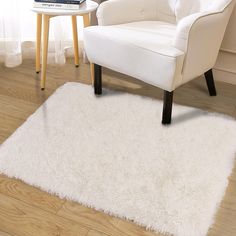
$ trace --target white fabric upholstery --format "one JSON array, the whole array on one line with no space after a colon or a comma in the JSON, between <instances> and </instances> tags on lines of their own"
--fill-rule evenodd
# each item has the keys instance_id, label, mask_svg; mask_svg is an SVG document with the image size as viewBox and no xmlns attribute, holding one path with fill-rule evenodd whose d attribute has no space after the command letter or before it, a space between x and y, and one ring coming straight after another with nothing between
<instances>
[{"instance_id":1,"label":"white fabric upholstery","mask_svg":"<svg viewBox=\"0 0 236 236\"><path fill-rule=\"evenodd\" d=\"M171 46L173 38L175 34L176 26L165 22L155 21L144 21L112 26L95 26L87 29L84 37L86 51L90 60L98 64L131 76L144 81L153 85L167 89L174 88L177 84L181 83L181 71L183 63L183 52ZM172 77L176 77L174 81Z\"/></svg>"},{"instance_id":2,"label":"white fabric upholstery","mask_svg":"<svg viewBox=\"0 0 236 236\"><path fill-rule=\"evenodd\" d=\"M143 21L147 20L149 21L154 20L165 21L171 23L175 23L176 19L175 14L175 4L176 0L168 0L170 1L162 0L110 0L101 4L98 10L97 14L99 25L110 25L126 23L136 21Z\"/></svg>"},{"instance_id":3,"label":"white fabric upholstery","mask_svg":"<svg viewBox=\"0 0 236 236\"><path fill-rule=\"evenodd\" d=\"M233 9L233 3L223 10L220 5L216 5L219 7L216 11L209 11L196 13L188 16L179 21L177 28L174 44L175 47L185 52L185 64L184 62L182 77L183 75L183 84L199 76L208 70L212 68L215 64L218 54L223 38L229 18Z\"/></svg>"},{"instance_id":4,"label":"white fabric upholstery","mask_svg":"<svg viewBox=\"0 0 236 236\"><path fill-rule=\"evenodd\" d=\"M234 4L234 0L135 0L110 0L101 4L97 12L99 26L86 28L84 33L85 41L85 47L89 60L94 63L104 66L119 72L127 74L168 91L172 91L179 86L211 69L215 63L220 47Z\"/></svg>"},{"instance_id":5,"label":"white fabric upholstery","mask_svg":"<svg viewBox=\"0 0 236 236\"><path fill-rule=\"evenodd\" d=\"M194 13L201 12L211 12L209 11L216 12L223 11L226 6L232 1L230 0L187 0L189 1L183 0L177 0L176 3L175 12L177 21L178 21L187 16Z\"/></svg>"}]
</instances>

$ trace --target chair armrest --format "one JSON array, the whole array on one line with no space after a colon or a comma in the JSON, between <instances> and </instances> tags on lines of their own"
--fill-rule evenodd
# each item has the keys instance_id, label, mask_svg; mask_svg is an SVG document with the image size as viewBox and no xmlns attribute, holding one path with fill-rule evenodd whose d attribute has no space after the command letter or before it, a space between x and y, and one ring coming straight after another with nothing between
<instances>
[{"instance_id":1,"label":"chair armrest","mask_svg":"<svg viewBox=\"0 0 236 236\"><path fill-rule=\"evenodd\" d=\"M97 12L97 16L99 25L113 25L132 22L136 21L147 20L156 20L157 16L157 7L156 0L110 0L102 3L99 7Z\"/></svg>"},{"instance_id":2,"label":"chair armrest","mask_svg":"<svg viewBox=\"0 0 236 236\"><path fill-rule=\"evenodd\" d=\"M207 17L208 15L208 13L194 13L183 18L179 21L177 26L176 35L174 39L174 46L180 50L187 52L190 36L191 33L191 35L195 33L192 33L191 31L201 18L202 17Z\"/></svg>"},{"instance_id":3,"label":"chair armrest","mask_svg":"<svg viewBox=\"0 0 236 236\"><path fill-rule=\"evenodd\" d=\"M213 12L196 13L183 18L184 19L180 20L177 26L176 36L173 43L175 47L182 51L186 53L185 57L185 61L183 69L183 82L186 82L192 79L201 75L208 70L214 67L220 48L230 16L232 12L234 5L234 1L233 1L221 11Z\"/></svg>"}]
</instances>

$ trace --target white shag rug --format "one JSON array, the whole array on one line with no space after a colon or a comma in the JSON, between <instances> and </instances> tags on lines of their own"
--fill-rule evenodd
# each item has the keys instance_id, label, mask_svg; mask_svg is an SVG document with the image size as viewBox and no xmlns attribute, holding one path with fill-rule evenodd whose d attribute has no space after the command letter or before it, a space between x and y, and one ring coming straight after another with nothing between
<instances>
[{"instance_id":1,"label":"white shag rug","mask_svg":"<svg viewBox=\"0 0 236 236\"><path fill-rule=\"evenodd\" d=\"M179 236L204 236L214 221L214 217L218 207L224 195L234 163L236 147L236 120L219 114L211 114L197 109L174 105L173 110L173 124L167 128L161 125L162 102L148 98L128 94L105 91L103 97L94 97L92 87L75 83L68 83L56 91L8 140L0 146L0 172L12 177L18 178L32 185L37 186L50 193L56 194L63 198L74 200L86 205L113 215L132 220L150 229Z\"/></svg>"}]
</instances>

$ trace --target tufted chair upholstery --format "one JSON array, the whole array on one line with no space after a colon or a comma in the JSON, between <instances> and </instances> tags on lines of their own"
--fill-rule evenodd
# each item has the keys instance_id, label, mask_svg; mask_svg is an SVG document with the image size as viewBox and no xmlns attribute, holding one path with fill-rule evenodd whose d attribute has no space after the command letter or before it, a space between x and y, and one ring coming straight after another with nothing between
<instances>
[{"instance_id":1,"label":"tufted chair upholstery","mask_svg":"<svg viewBox=\"0 0 236 236\"><path fill-rule=\"evenodd\" d=\"M234 0L109 0L102 3L98 9L97 14L98 22L99 26L89 27L85 29L84 34L85 49L90 61L95 64L95 93L101 93L101 66L123 73L165 90L163 116L163 124L169 124L171 121L173 91L180 86L193 79L205 73L209 90L211 95L216 95L213 78L212 69L215 63L234 4Z\"/></svg>"}]
</instances>

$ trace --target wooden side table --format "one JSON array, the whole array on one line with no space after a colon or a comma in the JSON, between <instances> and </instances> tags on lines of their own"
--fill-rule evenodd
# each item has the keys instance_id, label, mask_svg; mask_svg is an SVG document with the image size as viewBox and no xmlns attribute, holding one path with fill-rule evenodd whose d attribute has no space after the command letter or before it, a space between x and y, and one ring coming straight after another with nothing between
<instances>
[{"instance_id":1,"label":"wooden side table","mask_svg":"<svg viewBox=\"0 0 236 236\"><path fill-rule=\"evenodd\" d=\"M36 73L39 73L41 69L41 65L40 61L41 55L41 46L42 32L43 34L43 42L42 46L43 50L42 57L42 63L41 86L42 91L45 89L46 77L47 60L49 36L50 20L52 17L61 16L71 16L72 20L73 39L74 51L74 58L75 56L74 62L76 67L78 67L80 62L79 61L79 46L78 42L77 21L77 16L83 16L84 28L90 26L90 14L97 9L98 5L95 1L88 0L81 5L79 10L64 10L58 9L36 8L32 8L32 12L33 11L37 13L37 26L36 49ZM91 77L93 72L93 65L91 65ZM42 25L43 27L43 33L42 30Z\"/></svg>"}]
</instances>

